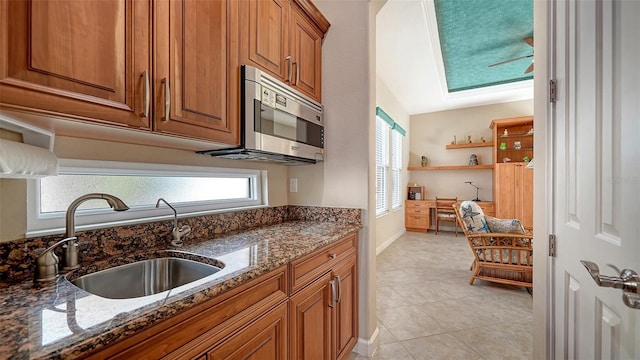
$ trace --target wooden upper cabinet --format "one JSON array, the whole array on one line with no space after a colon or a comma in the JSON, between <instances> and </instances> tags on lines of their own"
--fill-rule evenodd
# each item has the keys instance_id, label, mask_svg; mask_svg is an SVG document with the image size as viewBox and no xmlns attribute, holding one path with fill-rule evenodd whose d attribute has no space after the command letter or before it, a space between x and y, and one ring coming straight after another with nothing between
<instances>
[{"instance_id":1,"label":"wooden upper cabinet","mask_svg":"<svg viewBox=\"0 0 640 360\"><path fill-rule=\"evenodd\" d=\"M242 41L241 52L242 62L262 69L281 79L288 79L292 59L288 55L288 48L289 4L287 0L244 0L241 6L242 17L247 20L241 22L241 37Z\"/></svg>"},{"instance_id":2,"label":"wooden upper cabinet","mask_svg":"<svg viewBox=\"0 0 640 360\"><path fill-rule=\"evenodd\" d=\"M322 47L322 40L330 24L311 2L304 0L243 0L240 5L241 43L240 59L241 63L251 65L267 72L317 101L321 101Z\"/></svg>"},{"instance_id":3,"label":"wooden upper cabinet","mask_svg":"<svg viewBox=\"0 0 640 360\"><path fill-rule=\"evenodd\" d=\"M156 1L155 49L156 49L154 83L155 95L155 107L154 130L167 133L217 141L229 144L239 144L239 92L238 37L237 25L238 7L237 1L175 0L173 1Z\"/></svg>"},{"instance_id":4,"label":"wooden upper cabinet","mask_svg":"<svg viewBox=\"0 0 640 360\"><path fill-rule=\"evenodd\" d=\"M77 118L104 121L109 123L139 128L150 128L146 98L150 90L145 81L150 74L150 3L146 1L92 1L58 0L54 1L6 1L0 5L7 10L6 22L0 26L7 36L0 43L4 55L0 55L0 104L14 108L26 108L40 112L64 114Z\"/></svg>"},{"instance_id":5,"label":"wooden upper cabinet","mask_svg":"<svg viewBox=\"0 0 640 360\"><path fill-rule=\"evenodd\" d=\"M321 50L323 34L318 31L307 19L307 17L302 14L297 10L292 10L292 27L291 50L293 61L292 69L293 77L291 81L293 86L315 99L319 101L321 97Z\"/></svg>"}]
</instances>

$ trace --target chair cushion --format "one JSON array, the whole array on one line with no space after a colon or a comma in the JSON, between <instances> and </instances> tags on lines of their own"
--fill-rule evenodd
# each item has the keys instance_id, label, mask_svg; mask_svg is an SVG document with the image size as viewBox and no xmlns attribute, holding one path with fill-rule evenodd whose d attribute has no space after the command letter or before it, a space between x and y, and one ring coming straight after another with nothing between
<instances>
[{"instance_id":1,"label":"chair cushion","mask_svg":"<svg viewBox=\"0 0 640 360\"><path fill-rule=\"evenodd\" d=\"M455 213L444 212L441 212L437 213L437 216L441 218L454 218L456 217Z\"/></svg>"},{"instance_id":2,"label":"chair cushion","mask_svg":"<svg viewBox=\"0 0 640 360\"><path fill-rule=\"evenodd\" d=\"M466 200L461 203L460 208L461 216L468 233L472 234L483 233L488 233L489 229L485 220L485 216L482 210L478 204L472 201Z\"/></svg>"},{"instance_id":3,"label":"chair cushion","mask_svg":"<svg viewBox=\"0 0 640 360\"><path fill-rule=\"evenodd\" d=\"M486 215L484 216L485 220L490 232L499 233L508 233L525 234L524 228L519 219L501 219Z\"/></svg>"}]
</instances>

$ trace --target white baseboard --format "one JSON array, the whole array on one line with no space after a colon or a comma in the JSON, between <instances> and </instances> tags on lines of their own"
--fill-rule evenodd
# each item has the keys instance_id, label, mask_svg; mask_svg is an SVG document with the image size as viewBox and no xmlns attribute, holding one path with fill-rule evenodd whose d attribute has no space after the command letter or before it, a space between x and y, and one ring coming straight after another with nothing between
<instances>
[{"instance_id":1,"label":"white baseboard","mask_svg":"<svg viewBox=\"0 0 640 360\"><path fill-rule=\"evenodd\" d=\"M370 357L374 356L378 348L380 340L378 334L379 336L379 328L376 327L370 339L359 338L353 350L353 351L362 356Z\"/></svg>"},{"instance_id":2,"label":"white baseboard","mask_svg":"<svg viewBox=\"0 0 640 360\"><path fill-rule=\"evenodd\" d=\"M393 235L376 248L376 256L378 255L394 242L407 231L403 228L402 230Z\"/></svg>"}]
</instances>

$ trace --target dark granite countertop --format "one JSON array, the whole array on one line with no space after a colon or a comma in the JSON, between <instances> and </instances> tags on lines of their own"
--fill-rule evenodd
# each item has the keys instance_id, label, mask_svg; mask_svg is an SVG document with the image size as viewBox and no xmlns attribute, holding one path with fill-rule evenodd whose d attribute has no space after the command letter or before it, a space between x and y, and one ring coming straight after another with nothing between
<instances>
[{"instance_id":1,"label":"dark granite countertop","mask_svg":"<svg viewBox=\"0 0 640 360\"><path fill-rule=\"evenodd\" d=\"M90 294L72 285L65 276L60 276L55 282L37 286L31 281L15 284L0 284L0 358L23 359L46 358L73 358L94 349L107 346L202 302L206 301L226 291L283 265L360 229L360 225L332 222L294 221L252 230L186 246L172 249L222 261L225 265L222 271L198 281L158 294L132 299L108 299ZM137 260L142 254L131 254L124 258L108 259L68 274L68 278L75 278L83 273ZM150 249L144 253L150 257L163 249Z\"/></svg>"}]
</instances>

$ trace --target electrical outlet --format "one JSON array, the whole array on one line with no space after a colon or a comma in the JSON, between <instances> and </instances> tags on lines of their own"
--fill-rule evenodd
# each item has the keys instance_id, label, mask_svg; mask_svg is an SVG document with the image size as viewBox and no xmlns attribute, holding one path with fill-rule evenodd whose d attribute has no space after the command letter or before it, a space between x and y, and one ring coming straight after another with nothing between
<instances>
[{"instance_id":1,"label":"electrical outlet","mask_svg":"<svg viewBox=\"0 0 640 360\"><path fill-rule=\"evenodd\" d=\"M298 179L296 178L290 178L290 192L294 193L298 191Z\"/></svg>"}]
</instances>

